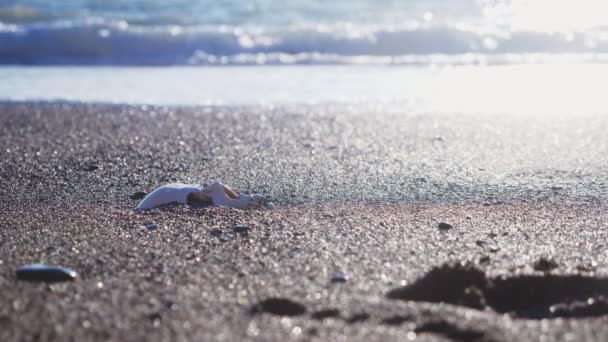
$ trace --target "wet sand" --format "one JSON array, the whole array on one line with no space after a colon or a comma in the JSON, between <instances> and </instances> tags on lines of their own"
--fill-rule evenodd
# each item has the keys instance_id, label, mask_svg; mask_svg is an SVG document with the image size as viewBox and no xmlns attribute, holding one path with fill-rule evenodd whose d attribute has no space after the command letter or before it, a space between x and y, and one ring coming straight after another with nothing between
<instances>
[{"instance_id":1,"label":"wet sand","mask_svg":"<svg viewBox=\"0 0 608 342\"><path fill-rule=\"evenodd\" d=\"M15 103L0 106L0 340L396 340L602 340L606 338L608 272L606 254L607 147L604 137L608 119L601 116L507 116L386 113L374 110L353 112L347 108L145 108L125 106ZM199 208L179 207L136 213L137 194L169 181L198 182L218 177L242 192L260 192L273 200L278 208L272 211L243 211L215 207ZM50 285L17 281L14 268L34 261L71 267L79 273L77 281ZM233 232L234 224L248 224L247 233ZM449 223L451 228L439 229L439 222Z\"/></svg>"}]
</instances>

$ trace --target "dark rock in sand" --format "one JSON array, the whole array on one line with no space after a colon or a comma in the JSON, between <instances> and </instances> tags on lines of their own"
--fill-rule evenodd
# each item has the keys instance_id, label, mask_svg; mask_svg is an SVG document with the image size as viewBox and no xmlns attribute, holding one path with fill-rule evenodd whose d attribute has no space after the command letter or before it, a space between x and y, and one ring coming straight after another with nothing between
<instances>
[{"instance_id":1,"label":"dark rock in sand","mask_svg":"<svg viewBox=\"0 0 608 342\"><path fill-rule=\"evenodd\" d=\"M485 255L485 256L480 257L478 262L480 263L478 264L488 264L490 262L491 258L489 256Z\"/></svg>"},{"instance_id":2,"label":"dark rock in sand","mask_svg":"<svg viewBox=\"0 0 608 342\"><path fill-rule=\"evenodd\" d=\"M99 167L97 164L89 164L82 167L82 170L85 171L91 172L96 170L100 168Z\"/></svg>"},{"instance_id":3,"label":"dark rock in sand","mask_svg":"<svg viewBox=\"0 0 608 342\"><path fill-rule=\"evenodd\" d=\"M337 273L331 278L331 282L334 283L343 283L347 282L349 278L346 274L341 273Z\"/></svg>"},{"instance_id":4,"label":"dark rock in sand","mask_svg":"<svg viewBox=\"0 0 608 342\"><path fill-rule=\"evenodd\" d=\"M588 298L587 300L570 302L571 303L563 303L554 305L550 307L551 317L586 317L603 316L608 314L608 299L603 296L593 298Z\"/></svg>"},{"instance_id":5,"label":"dark rock in sand","mask_svg":"<svg viewBox=\"0 0 608 342\"><path fill-rule=\"evenodd\" d=\"M441 222L438 224L438 228L441 230L448 230L453 228L454 227L450 224L445 222Z\"/></svg>"},{"instance_id":6,"label":"dark rock in sand","mask_svg":"<svg viewBox=\"0 0 608 342\"><path fill-rule=\"evenodd\" d=\"M157 229L157 226L155 224L148 222L149 223L144 223L144 226L147 230L152 231Z\"/></svg>"},{"instance_id":7,"label":"dark rock in sand","mask_svg":"<svg viewBox=\"0 0 608 342\"><path fill-rule=\"evenodd\" d=\"M249 229L249 226L244 224L238 224L234 226L233 225L232 229L235 233L242 234L248 233Z\"/></svg>"},{"instance_id":8,"label":"dark rock in sand","mask_svg":"<svg viewBox=\"0 0 608 342\"><path fill-rule=\"evenodd\" d=\"M216 237L218 237L222 235L223 231L220 229L214 229L210 231L210 235Z\"/></svg>"},{"instance_id":9,"label":"dark rock in sand","mask_svg":"<svg viewBox=\"0 0 608 342\"><path fill-rule=\"evenodd\" d=\"M76 272L68 268L39 264L32 264L19 267L16 271L16 275L19 280L38 282L58 282L71 281L75 279L77 275Z\"/></svg>"},{"instance_id":10,"label":"dark rock in sand","mask_svg":"<svg viewBox=\"0 0 608 342\"><path fill-rule=\"evenodd\" d=\"M140 191L133 193L130 197L131 200L140 200L144 198L147 194L147 193Z\"/></svg>"},{"instance_id":11,"label":"dark rock in sand","mask_svg":"<svg viewBox=\"0 0 608 342\"><path fill-rule=\"evenodd\" d=\"M550 271L558 267L557 263L554 259L550 258L545 258L543 257L538 260L534 263L533 267L535 270L545 272Z\"/></svg>"}]
</instances>

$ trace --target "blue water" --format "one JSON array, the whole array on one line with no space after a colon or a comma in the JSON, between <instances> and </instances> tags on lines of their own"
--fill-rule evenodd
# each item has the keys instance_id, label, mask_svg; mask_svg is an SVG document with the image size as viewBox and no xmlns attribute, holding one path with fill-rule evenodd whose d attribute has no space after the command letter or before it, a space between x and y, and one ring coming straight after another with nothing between
<instances>
[{"instance_id":1,"label":"blue water","mask_svg":"<svg viewBox=\"0 0 608 342\"><path fill-rule=\"evenodd\" d=\"M273 64L427 64L439 60L447 63L464 64L471 62L508 63L541 59L553 54L578 54L583 59L605 61L608 50L608 29L601 16L603 1L585 0L573 2L537 0L530 6L522 0L292 0L134 0L127 1L106 0L0 0L0 64L51 65L246 65Z\"/></svg>"}]
</instances>

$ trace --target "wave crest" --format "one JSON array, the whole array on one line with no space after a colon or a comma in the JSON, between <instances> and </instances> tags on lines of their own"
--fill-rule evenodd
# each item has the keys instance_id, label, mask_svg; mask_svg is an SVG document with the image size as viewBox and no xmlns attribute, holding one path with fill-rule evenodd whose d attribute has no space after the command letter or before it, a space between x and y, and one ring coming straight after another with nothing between
<instances>
[{"instance_id":1,"label":"wave crest","mask_svg":"<svg viewBox=\"0 0 608 342\"><path fill-rule=\"evenodd\" d=\"M490 34L449 27L436 27L362 30L358 28L296 27L281 31L222 26L210 27L159 26L155 27L130 26L125 22L98 22L92 21L77 24L61 22L50 25L33 25L25 26L0 24L0 64L97 64L120 65L249 64L362 64L366 63L397 64L417 63L422 60L439 56L460 56L457 60L478 59L469 56L490 56L522 54L577 53L608 53L608 43L600 33L557 34L534 32L516 32L505 34Z\"/></svg>"}]
</instances>

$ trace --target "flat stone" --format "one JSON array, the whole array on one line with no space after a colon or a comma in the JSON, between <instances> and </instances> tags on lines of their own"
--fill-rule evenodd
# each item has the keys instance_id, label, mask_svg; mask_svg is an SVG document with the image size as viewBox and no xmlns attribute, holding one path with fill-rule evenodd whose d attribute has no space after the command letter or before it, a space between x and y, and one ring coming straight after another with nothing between
<instances>
[{"instance_id":1,"label":"flat stone","mask_svg":"<svg viewBox=\"0 0 608 342\"><path fill-rule=\"evenodd\" d=\"M533 267L536 271L540 271L545 272L550 271L558 267L558 266L557 262L552 258L548 258L542 257L540 259L536 261L533 265Z\"/></svg>"},{"instance_id":2,"label":"flat stone","mask_svg":"<svg viewBox=\"0 0 608 342\"><path fill-rule=\"evenodd\" d=\"M223 231L219 229L213 229L210 231L210 235L216 237L218 237L222 235L223 233Z\"/></svg>"},{"instance_id":3,"label":"flat stone","mask_svg":"<svg viewBox=\"0 0 608 342\"><path fill-rule=\"evenodd\" d=\"M453 228L454 227L450 224L445 222L440 222L437 227L442 230L448 230Z\"/></svg>"},{"instance_id":4,"label":"flat stone","mask_svg":"<svg viewBox=\"0 0 608 342\"><path fill-rule=\"evenodd\" d=\"M249 229L249 226L244 224L238 224L234 226L233 225L232 230L236 233L248 233Z\"/></svg>"},{"instance_id":5,"label":"flat stone","mask_svg":"<svg viewBox=\"0 0 608 342\"><path fill-rule=\"evenodd\" d=\"M337 273L331 278L331 282L334 283L343 283L347 282L349 278L346 274L341 273Z\"/></svg>"},{"instance_id":6,"label":"flat stone","mask_svg":"<svg viewBox=\"0 0 608 342\"><path fill-rule=\"evenodd\" d=\"M158 227L154 224L149 222L144 224L144 227L150 231L156 230L157 228Z\"/></svg>"},{"instance_id":7,"label":"flat stone","mask_svg":"<svg viewBox=\"0 0 608 342\"><path fill-rule=\"evenodd\" d=\"M140 200L144 198L147 194L147 193L140 191L133 193L130 197L130 199L135 200Z\"/></svg>"},{"instance_id":8,"label":"flat stone","mask_svg":"<svg viewBox=\"0 0 608 342\"><path fill-rule=\"evenodd\" d=\"M28 264L20 267L16 269L16 275L19 280L38 282L55 282L72 281L77 277L77 273L71 269L58 266L53 266L41 264Z\"/></svg>"},{"instance_id":9,"label":"flat stone","mask_svg":"<svg viewBox=\"0 0 608 342\"><path fill-rule=\"evenodd\" d=\"M99 167L97 164L93 163L85 165L82 168L83 171L91 172L96 170L100 168Z\"/></svg>"}]
</instances>

